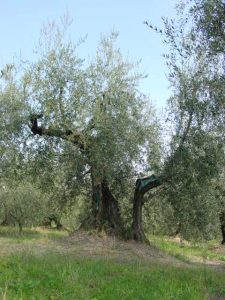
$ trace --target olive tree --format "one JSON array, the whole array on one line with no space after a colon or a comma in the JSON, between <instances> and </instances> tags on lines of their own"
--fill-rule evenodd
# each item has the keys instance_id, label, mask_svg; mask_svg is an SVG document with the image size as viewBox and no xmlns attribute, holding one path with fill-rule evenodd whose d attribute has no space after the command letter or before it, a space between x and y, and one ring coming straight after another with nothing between
<instances>
[{"instance_id":1,"label":"olive tree","mask_svg":"<svg viewBox=\"0 0 225 300\"><path fill-rule=\"evenodd\" d=\"M14 185L10 185L2 184L2 187L0 195L0 199L1 211L3 215L9 215L13 223L18 225L19 229L21 233L24 226L37 225L43 220L46 203L45 197L41 191L30 184L29 182L25 183L21 183Z\"/></svg>"},{"instance_id":2,"label":"olive tree","mask_svg":"<svg viewBox=\"0 0 225 300\"><path fill-rule=\"evenodd\" d=\"M121 194L121 181L125 186L126 182L133 185L136 176L141 173L140 167L152 144L156 149L159 144L159 124L148 98L138 90L139 81L144 76L137 71L136 65L124 59L120 51L116 46L116 40L117 34L113 33L102 38L95 57L90 64L86 66L76 53L76 46L65 37L65 32L53 23L43 29L44 37L38 50L38 55L36 60L27 65L18 82L17 88L20 92L17 97L26 105L26 114L27 120L21 123L26 126L20 133L22 137L28 133L28 114L30 121L29 128L34 137L30 136L28 146L33 146L34 150L46 148L48 144L55 149L54 154L60 157L70 148L70 157L79 168L74 171L74 176L78 181L84 177L91 190L91 204L90 213L83 223L84 227L102 228L104 225L119 234L123 231L123 226L120 213L120 200L113 196ZM151 163L141 168L147 172L151 171ZM134 219L139 210L135 205ZM154 161L154 153L151 153L151 161ZM49 159L42 156L42 162ZM72 163L68 159L68 164Z\"/></svg>"},{"instance_id":3,"label":"olive tree","mask_svg":"<svg viewBox=\"0 0 225 300\"><path fill-rule=\"evenodd\" d=\"M220 214L220 209L218 205L218 200L213 191L223 169L224 161L224 108L224 38L224 17L224 1L197 1L180 1L178 7L178 18L174 20L164 19L164 29L160 30L146 22L149 27L154 29L163 36L164 42L169 46L169 53L165 55L169 71L168 77L172 88L172 95L169 100L169 118L173 124L174 132L171 141L169 154L165 160L163 171L158 178L164 185L165 196L172 204L176 212L178 231L183 231L189 223L194 228L203 232L203 227L207 228L208 224Z\"/></svg>"}]
</instances>

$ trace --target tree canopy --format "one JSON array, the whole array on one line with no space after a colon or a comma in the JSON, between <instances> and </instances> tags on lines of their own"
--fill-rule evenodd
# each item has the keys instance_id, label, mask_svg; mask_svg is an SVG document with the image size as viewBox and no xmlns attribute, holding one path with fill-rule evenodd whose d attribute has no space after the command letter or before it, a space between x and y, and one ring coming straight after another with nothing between
<instances>
[{"instance_id":1,"label":"tree canopy","mask_svg":"<svg viewBox=\"0 0 225 300\"><path fill-rule=\"evenodd\" d=\"M36 56L33 61L17 64L8 64L1 72L0 99L1 133L0 147L1 163L1 175L3 182L18 181L23 186L25 177L35 189L39 188L47 197L48 203L57 219L60 211L68 212L72 205L81 201L83 205L82 226L108 230L120 234L131 227L131 236L137 240L146 240L142 223L142 206L148 207L144 217L145 223L149 212L161 208L161 220L168 217L167 211L174 220L173 231L188 236L197 232L206 237L210 229L213 236L213 225L220 221L225 234L223 191L221 184L224 173L224 96L225 92L224 25L224 2L220 0L206 1L196 0L185 3L181 0L177 7L177 19L171 20L164 18L164 28L154 30L161 35L169 50L164 56L168 67L168 77L172 92L167 107L169 124L173 129L172 135L167 137L170 141L164 148L161 133L164 129L155 110L147 96L140 92L139 83L145 76L138 70L138 64L132 63L122 55L117 45L117 33L113 32L101 38L95 57L89 63L78 56L77 51L80 43L74 44L67 35L69 20L64 18L62 24L50 23L43 28L40 43L36 50ZM155 27L146 22L151 29Z\"/></svg>"}]
</instances>

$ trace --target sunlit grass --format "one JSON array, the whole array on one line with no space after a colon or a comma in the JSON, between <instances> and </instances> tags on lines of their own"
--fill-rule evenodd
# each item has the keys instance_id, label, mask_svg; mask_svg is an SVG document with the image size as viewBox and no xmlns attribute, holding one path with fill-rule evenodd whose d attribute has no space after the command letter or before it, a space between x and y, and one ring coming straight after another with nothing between
<instances>
[{"instance_id":1,"label":"sunlit grass","mask_svg":"<svg viewBox=\"0 0 225 300\"><path fill-rule=\"evenodd\" d=\"M172 266L173 260L168 260L167 264L155 260L143 261L134 256L130 261L122 260L118 264L112 257L104 258L86 257L82 255L83 244L68 244L63 248L68 233L62 231L48 230L43 228L29 229L25 228L22 234L18 233L17 229L12 227L0 227L0 242L5 249L0 254L0 299L8 300L43 299L61 300L65 299L86 300L125 300L174 299L181 300L215 299L225 299L225 276L221 271L215 271L190 265L180 264ZM157 247L177 257L187 260L190 254L200 257L208 255L213 244L209 244L203 250L200 245L190 246L181 245L158 237L151 237L151 242ZM67 251L68 245L71 249Z\"/></svg>"},{"instance_id":2,"label":"sunlit grass","mask_svg":"<svg viewBox=\"0 0 225 300\"><path fill-rule=\"evenodd\" d=\"M180 243L170 240L166 239L166 237L163 237L151 235L149 238L151 242L151 244L164 251L172 255L185 261L192 261L194 257L195 258L198 258L204 260L214 259L218 260L225 261L225 252L224 250L224 254L217 253L213 251L213 249L220 246L218 242L219 241L213 241L202 243L197 243L188 245L184 243Z\"/></svg>"},{"instance_id":3,"label":"sunlit grass","mask_svg":"<svg viewBox=\"0 0 225 300\"><path fill-rule=\"evenodd\" d=\"M210 272L202 269L198 270L172 267L167 267L155 264L144 265L135 263L125 263L121 264L110 261L101 260L79 259L75 258L71 255L61 255L53 253L42 257L37 257L23 254L23 255L8 257L0 262L0 295L6 295L4 299L81 299L102 300L119 299L123 300L142 299L204 299L211 295L225 295L224 275Z\"/></svg>"},{"instance_id":4,"label":"sunlit grass","mask_svg":"<svg viewBox=\"0 0 225 300\"><path fill-rule=\"evenodd\" d=\"M69 234L65 231L53 230L45 228L40 227L34 228L24 228L22 232L18 232L18 228L14 226L0 226L0 238L6 238L15 240L20 241L32 240L35 239L35 240L40 239L44 237L49 238L61 238L62 236L66 236Z\"/></svg>"}]
</instances>

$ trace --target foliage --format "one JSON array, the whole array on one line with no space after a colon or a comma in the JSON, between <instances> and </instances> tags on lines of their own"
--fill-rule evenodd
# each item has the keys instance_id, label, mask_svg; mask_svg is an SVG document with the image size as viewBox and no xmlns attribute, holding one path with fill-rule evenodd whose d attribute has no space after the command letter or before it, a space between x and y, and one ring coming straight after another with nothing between
<instances>
[{"instance_id":1,"label":"foliage","mask_svg":"<svg viewBox=\"0 0 225 300\"><path fill-rule=\"evenodd\" d=\"M164 18L164 29L156 31L163 35L164 41L169 47L169 53L164 55L169 69L168 77L171 85L172 93L168 103L168 119L171 123L174 130L171 140L169 153L165 159L163 174L165 184L161 196L169 202L172 206L174 219L177 228L176 232L187 238L198 237L211 238L217 234L220 213L223 208L221 201L214 191L223 172L224 158L224 111L224 53L223 38L224 32L223 19L224 5L223 1L195 1L180 2L177 11L177 19L171 20ZM161 216L166 216L165 211ZM154 27L147 23L152 28Z\"/></svg>"},{"instance_id":2,"label":"foliage","mask_svg":"<svg viewBox=\"0 0 225 300\"><path fill-rule=\"evenodd\" d=\"M150 234L171 235L175 234L177 229L177 225L176 214L173 207L166 197L164 191L157 191L152 195L147 195L145 196L147 200L145 204L145 209L143 213L143 219L145 231Z\"/></svg>"},{"instance_id":3,"label":"foliage","mask_svg":"<svg viewBox=\"0 0 225 300\"><path fill-rule=\"evenodd\" d=\"M93 177L99 181L106 180L112 192L118 200L125 226L128 229L132 219L131 202L136 177L145 176L154 172L161 173L164 186L157 196L153 193L146 197L147 204L144 219L146 228L162 233L178 232L186 238L198 237L211 238L217 234L218 218L223 208L223 191L221 182L224 175L224 117L225 113L224 98L225 90L224 61L224 3L220 0L179 2L177 20L164 19L164 29L157 32L163 35L164 41L169 47L169 54L164 54L169 70L168 76L173 93L168 102L168 118L174 130L165 154L162 153L161 126L155 111L148 98L139 91L139 82L144 76L138 69L138 64L134 64L125 59L116 44L117 32L102 37L95 55L91 62L87 63L77 55L77 45L68 38L67 31L70 19L63 19L63 24L49 23L43 30L35 61L26 64L20 69L15 65L7 65L2 71L0 90L0 107L1 126L0 155L1 159L0 170L2 179L15 181L19 207L22 206L23 187L25 200L28 196L30 187L23 184L19 190L21 178L27 178L41 190L42 194L48 194L45 216L53 214L74 229L79 222L78 212L89 214L91 195L91 184ZM30 130L30 115L37 116L38 127L49 133L44 138L33 136ZM11 199L6 205L15 206L13 189L8 187L7 194L2 190L2 195ZM59 139L64 132L68 138ZM83 147L75 147L70 142ZM33 207L37 204L34 199Z\"/></svg>"},{"instance_id":4,"label":"foliage","mask_svg":"<svg viewBox=\"0 0 225 300\"><path fill-rule=\"evenodd\" d=\"M89 199L84 198L84 196L80 195L75 200L75 204L66 205L64 209L59 211L61 218L61 222L64 228L66 228L68 231L73 232L79 228L83 220L87 214L88 209L88 205L87 204Z\"/></svg>"},{"instance_id":5,"label":"foliage","mask_svg":"<svg viewBox=\"0 0 225 300\"><path fill-rule=\"evenodd\" d=\"M196 0L194 5L191 7L190 12L194 17L198 30L201 32L205 42L209 47L212 52L220 53L224 53L225 45L225 19L224 17L225 5L224 1L220 0L206 1L200 0Z\"/></svg>"},{"instance_id":6,"label":"foliage","mask_svg":"<svg viewBox=\"0 0 225 300\"><path fill-rule=\"evenodd\" d=\"M97 180L106 180L114 195L120 198L120 206L124 207L130 200L131 191L136 177L141 173L151 172L160 167L159 156L161 151L160 144L160 125L155 112L147 97L139 91L139 81L145 76L138 71L138 64L134 64L123 58L122 54L116 44L117 33L113 32L107 36L103 36L100 42L95 56L89 64L84 64L83 60L77 56L76 50L77 46L68 38L67 31L70 20L64 19L62 24L50 23L43 29L41 42L36 52L37 56L35 60L24 65L22 69L11 77L18 90L15 103L23 106L25 120L20 118L18 122L18 138L13 138L9 135L2 139L4 161L0 165L4 177L17 179L26 174L49 196L48 208L60 217L68 215L68 210L82 199L86 204L88 210L91 198L91 176L97 177ZM29 123L31 115L40 116L37 125L51 133L44 137L32 136ZM18 120L13 109L2 111L2 119ZM70 137L66 141L57 137L58 132L70 133ZM6 85L2 85L2 99L8 99ZM12 155L6 153L7 139L11 142ZM78 144L82 144L82 150L70 143L79 138ZM19 173L13 161L18 161Z\"/></svg>"},{"instance_id":7,"label":"foliage","mask_svg":"<svg viewBox=\"0 0 225 300\"><path fill-rule=\"evenodd\" d=\"M46 203L44 196L41 191L33 186L29 182L17 184L13 184L9 185L3 184L0 196L1 210L3 217L9 215L13 222L19 226L19 230L22 231L22 228L26 225L30 225L34 226L40 223L45 213L44 211Z\"/></svg>"},{"instance_id":8,"label":"foliage","mask_svg":"<svg viewBox=\"0 0 225 300\"><path fill-rule=\"evenodd\" d=\"M147 98L138 91L138 82L144 76L135 70L135 65L123 59L122 55L116 45L116 33L103 37L101 41L95 58L86 69L82 68L82 60L76 57L76 48L71 42L64 44L62 35L55 37L54 29L49 38L45 43L49 44L49 39L53 41L52 46L48 46L46 52L41 51L39 60L32 65L26 76L29 80L27 87L29 91L29 98L33 101L33 112L43 112L42 125L55 128L59 128L74 131L83 132L82 141L89 150L88 157L82 164L93 165L98 174L113 181L117 177L121 178L120 174L126 171L131 172L135 163L139 162L142 157L141 153L148 149L148 144L153 140L157 139L158 125L152 108L147 105ZM66 146L60 141L60 148ZM94 129L89 129L94 123ZM76 162L81 160L77 157Z\"/></svg>"}]
</instances>

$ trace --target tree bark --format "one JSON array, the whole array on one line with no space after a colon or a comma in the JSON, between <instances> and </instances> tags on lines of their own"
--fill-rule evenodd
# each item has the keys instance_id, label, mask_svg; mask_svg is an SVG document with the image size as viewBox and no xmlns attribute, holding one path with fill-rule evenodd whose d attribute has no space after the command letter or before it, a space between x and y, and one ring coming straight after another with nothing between
<instances>
[{"instance_id":1,"label":"tree bark","mask_svg":"<svg viewBox=\"0 0 225 300\"><path fill-rule=\"evenodd\" d=\"M23 226L21 222L18 222L19 230L20 235L22 232Z\"/></svg>"},{"instance_id":2,"label":"tree bark","mask_svg":"<svg viewBox=\"0 0 225 300\"><path fill-rule=\"evenodd\" d=\"M136 185L134 194L133 203L133 213L132 234L132 238L137 241L140 242L148 242L148 240L144 232L142 220L142 211L144 203L144 197L145 193L149 191L149 190L159 186L162 184L160 179L153 175L150 176L145 178L139 179L136 181Z\"/></svg>"},{"instance_id":3,"label":"tree bark","mask_svg":"<svg viewBox=\"0 0 225 300\"><path fill-rule=\"evenodd\" d=\"M119 205L117 200L113 195L110 190L108 184L106 180L103 180L101 184L102 188L102 213L103 219L107 220L108 224L115 234L122 234L123 230L123 228L120 214Z\"/></svg>"},{"instance_id":4,"label":"tree bark","mask_svg":"<svg viewBox=\"0 0 225 300\"><path fill-rule=\"evenodd\" d=\"M132 236L136 241L140 241L145 242L147 241L143 228L142 219L142 210L144 202L143 200L144 194L139 192L139 191L136 187L134 195L133 210L133 217L132 232Z\"/></svg>"},{"instance_id":5,"label":"tree bark","mask_svg":"<svg viewBox=\"0 0 225 300\"><path fill-rule=\"evenodd\" d=\"M222 212L220 215L220 219L221 229L222 239L221 244L225 244L225 212Z\"/></svg>"},{"instance_id":6,"label":"tree bark","mask_svg":"<svg viewBox=\"0 0 225 300\"><path fill-rule=\"evenodd\" d=\"M91 229L92 228L96 229L100 231L103 230L110 234L121 236L123 233L123 228L120 213L118 202L113 195L110 190L107 182L105 179L101 180L95 179L92 174L92 199L91 214L84 221L81 226L81 228Z\"/></svg>"},{"instance_id":7,"label":"tree bark","mask_svg":"<svg viewBox=\"0 0 225 300\"><path fill-rule=\"evenodd\" d=\"M68 141L73 143L73 144L78 146L81 151L83 151L85 150L85 146L83 142L82 141L82 133L73 132L72 130L64 130L57 128L45 128L41 126L38 126L38 119L39 119L43 116L41 115L32 115L30 119L31 123L31 131L32 131L34 135L46 136L57 137ZM93 127L89 128L92 129Z\"/></svg>"}]
</instances>

